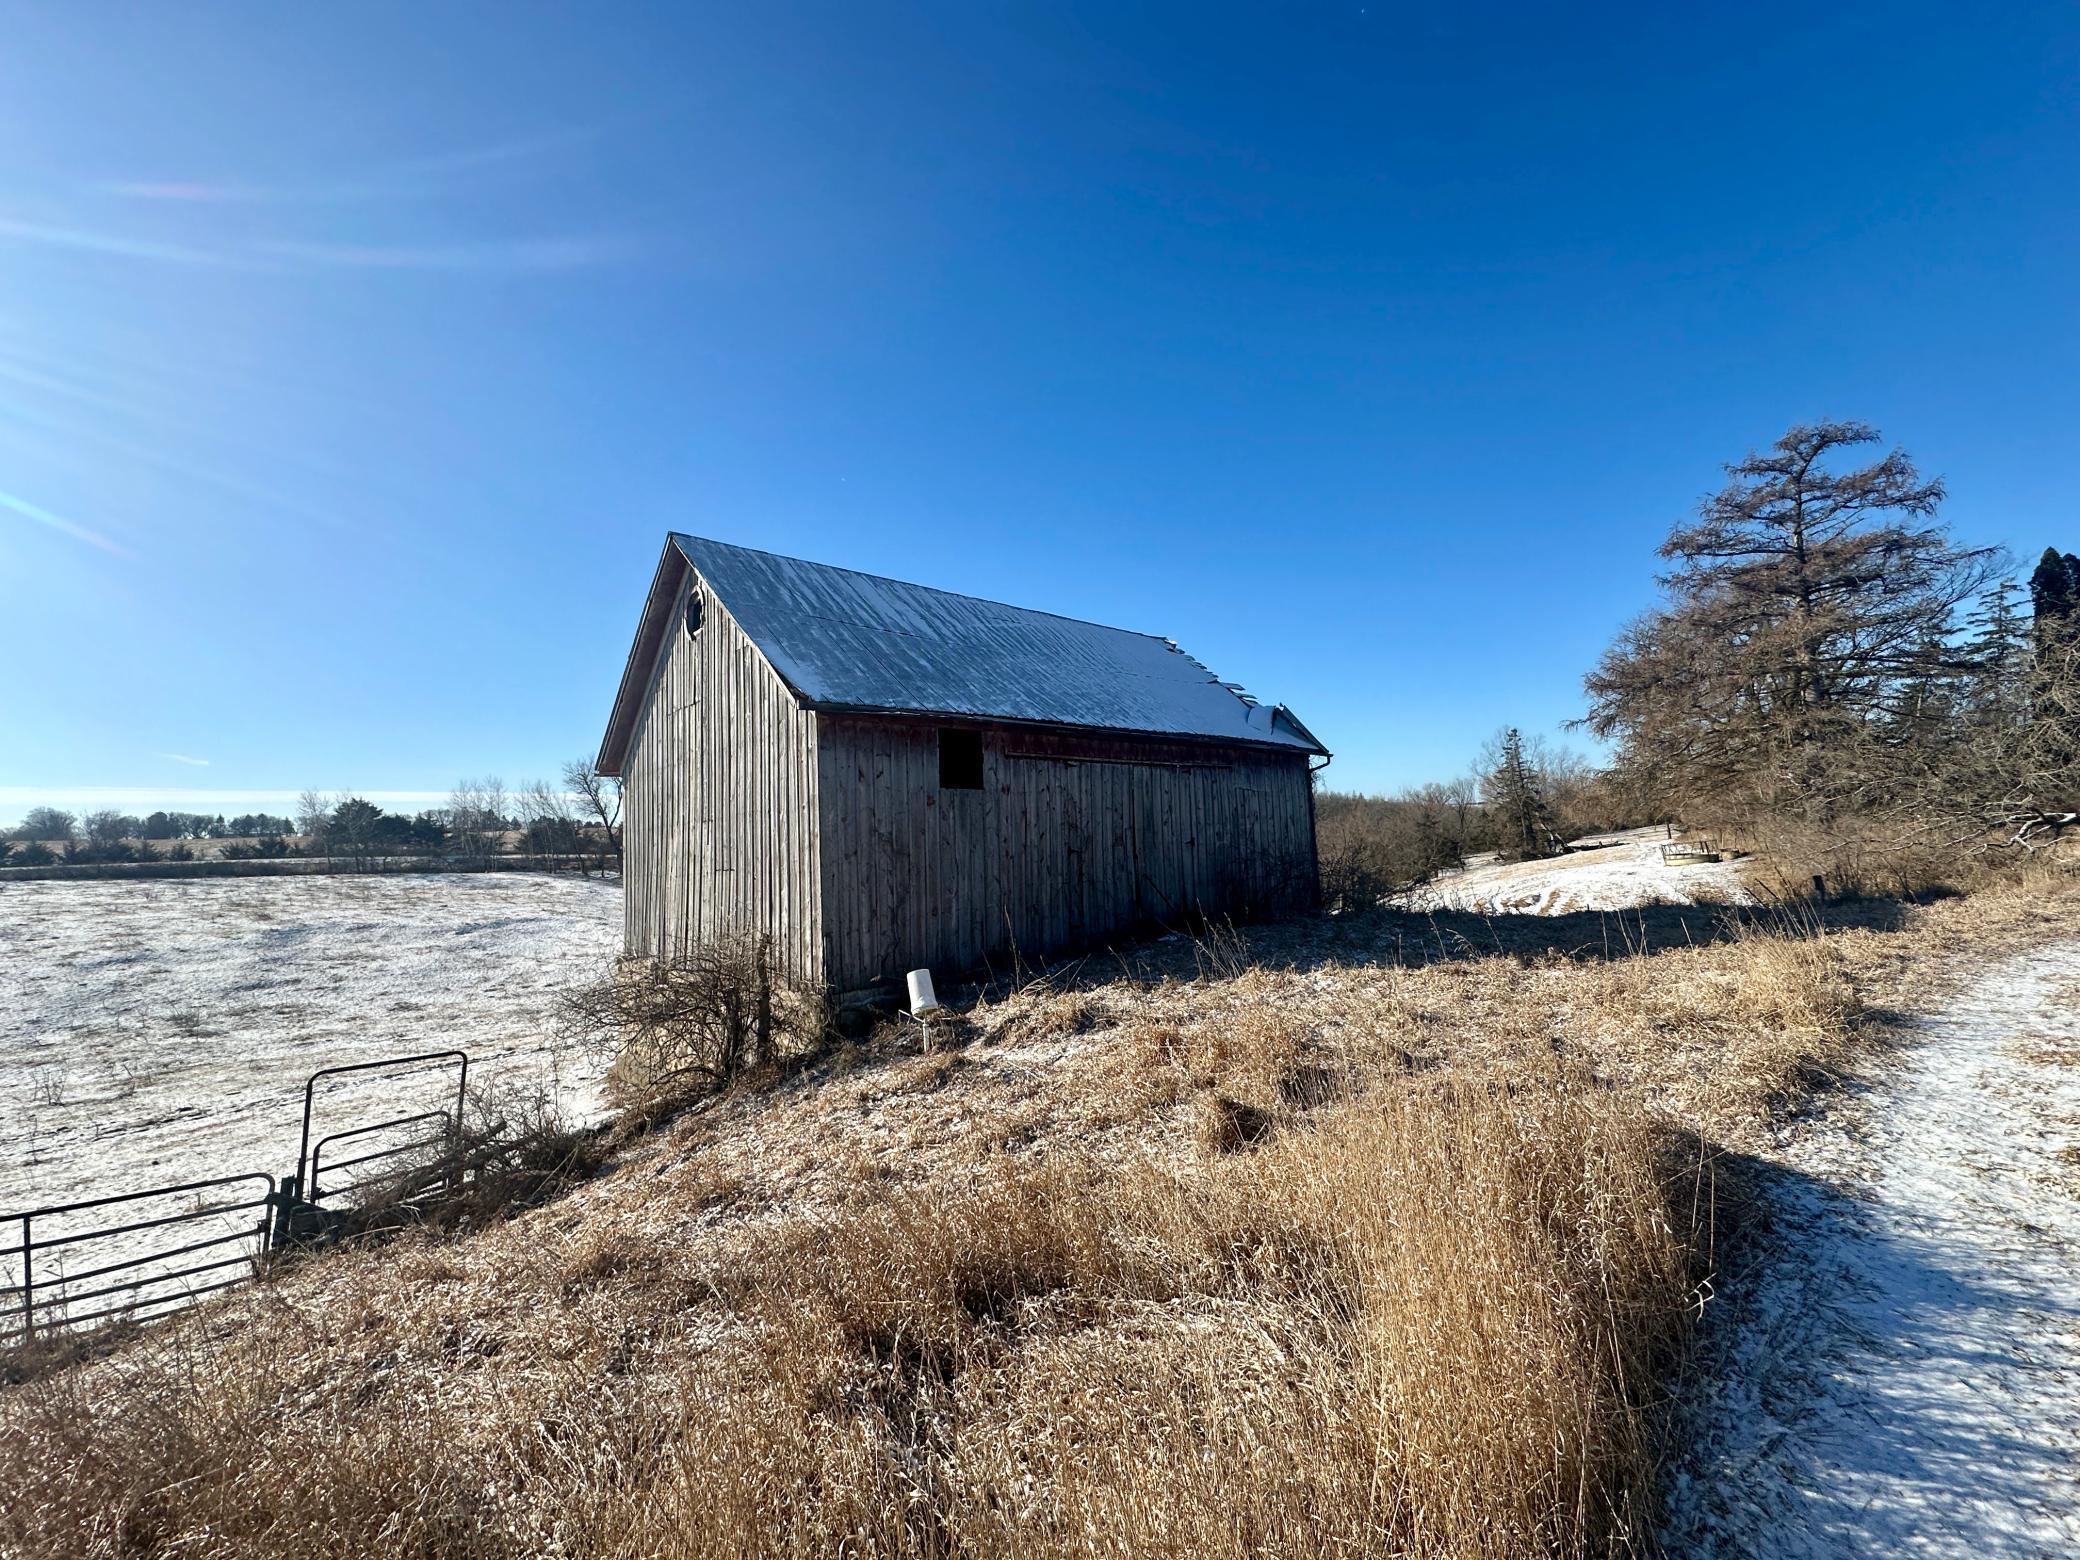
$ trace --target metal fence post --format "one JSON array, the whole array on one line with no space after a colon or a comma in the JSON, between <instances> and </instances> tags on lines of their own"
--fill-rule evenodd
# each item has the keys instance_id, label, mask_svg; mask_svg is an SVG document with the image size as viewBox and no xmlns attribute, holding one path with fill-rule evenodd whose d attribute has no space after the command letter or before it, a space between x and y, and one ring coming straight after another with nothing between
<instances>
[{"instance_id":1,"label":"metal fence post","mask_svg":"<svg viewBox=\"0 0 2080 1560\"><path fill-rule=\"evenodd\" d=\"M451 1125L449 1150L450 1155L449 1188L451 1192L459 1191L462 1181L462 1161L464 1153L464 1117L469 1059L466 1052L460 1054L460 1065L457 1088L457 1101Z\"/></svg>"},{"instance_id":2,"label":"metal fence post","mask_svg":"<svg viewBox=\"0 0 2080 1560\"><path fill-rule=\"evenodd\" d=\"M22 1308L25 1343L34 1339L34 1318L31 1228L33 1213L25 1211L21 1217L22 1237Z\"/></svg>"},{"instance_id":3,"label":"metal fence post","mask_svg":"<svg viewBox=\"0 0 2080 1560\"><path fill-rule=\"evenodd\" d=\"M268 1249L291 1247L296 1242L292 1211L301 1194L301 1174L293 1174L282 1179L274 1199L272 1232Z\"/></svg>"}]
</instances>

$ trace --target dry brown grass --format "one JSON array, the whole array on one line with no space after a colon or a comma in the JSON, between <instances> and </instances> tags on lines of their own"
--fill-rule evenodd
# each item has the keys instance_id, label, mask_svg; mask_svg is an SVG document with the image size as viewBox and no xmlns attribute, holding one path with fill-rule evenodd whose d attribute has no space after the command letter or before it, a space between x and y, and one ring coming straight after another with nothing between
<instances>
[{"instance_id":1,"label":"dry brown grass","mask_svg":"<svg viewBox=\"0 0 2080 1560\"><path fill-rule=\"evenodd\" d=\"M1779 817L1720 824L1709 830L1720 843L1749 854L1745 875L1772 897L1796 898L1808 895L1814 875L1822 876L1831 894L1880 896L2038 888L2056 884L2069 887L2080 864L2080 837L2038 841L2025 853L2006 847L2002 833L1956 833L1930 828L1925 820L1907 816L1889 823L1862 815L1831 829Z\"/></svg>"},{"instance_id":2,"label":"dry brown grass","mask_svg":"<svg viewBox=\"0 0 2080 1560\"><path fill-rule=\"evenodd\" d=\"M629 1145L621 1166L505 1226L317 1262L0 1397L0 1552L201 1554L1246 1553L1348 1549L1443 1555L1593 1554L1648 1548L1658 1419L1706 1261L1712 1142L1741 1142L1870 1054L1870 1012L1905 1003L1962 948L2029 935L2047 912L2019 899L1936 905L1894 930L1767 927L1694 947L1610 957L1522 944L1408 967L1383 957L1421 934L1402 921L1264 932L1237 973L1198 973L1192 952L1077 991L1036 989L976 1010L958 1048L837 1055L764 1091L731 1093ZM1209 1110L1263 1127L1200 1139Z\"/></svg>"},{"instance_id":3,"label":"dry brown grass","mask_svg":"<svg viewBox=\"0 0 2080 1560\"><path fill-rule=\"evenodd\" d=\"M162 1331L123 1362L119 1415L74 1376L24 1390L10 1405L11 1433L41 1448L13 1540L54 1553L85 1532L118 1551L199 1539L231 1551L706 1553L840 1548L1239 1553L1309 1537L1454 1554L1588 1552L1640 1532L1646 1498L1644 1397L1680 1321L1688 1281L1661 1143L1628 1099L1544 1066L1510 1083L1443 1078L1404 1088L1210 1169L1003 1161L967 1185L861 1191L822 1214L762 1230L731 1258L703 1260L624 1227L583 1225L542 1276L556 1284L534 1360L500 1387L509 1329L446 1306L441 1326L388 1316L360 1286L307 1358L292 1307L253 1307L234 1353L215 1359L198 1340Z\"/></svg>"}]
</instances>

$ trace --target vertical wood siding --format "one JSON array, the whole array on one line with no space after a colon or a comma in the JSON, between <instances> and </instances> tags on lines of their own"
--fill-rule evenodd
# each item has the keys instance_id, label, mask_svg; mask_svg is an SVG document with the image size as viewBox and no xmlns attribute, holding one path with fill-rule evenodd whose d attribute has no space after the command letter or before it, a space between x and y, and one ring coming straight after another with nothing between
<instances>
[{"instance_id":1,"label":"vertical wood siding","mask_svg":"<svg viewBox=\"0 0 2080 1560\"><path fill-rule=\"evenodd\" d=\"M1032 959L1096 945L1140 927L1182 922L1193 915L1254 915L1302 908L1314 900L1315 858L1307 755L1137 738L1075 736L990 727L984 731L984 787L977 792L939 788L937 725L900 719L825 716L815 746L821 814L820 870L825 976L841 988L891 979L920 964L953 971L1018 954Z\"/></svg>"},{"instance_id":2,"label":"vertical wood siding","mask_svg":"<svg viewBox=\"0 0 2080 1560\"><path fill-rule=\"evenodd\" d=\"M705 594L702 628L689 640L683 624L686 586L682 586L625 763L625 940L629 953L668 960L724 930L746 928L771 932L777 962L806 980L822 979L817 863L817 725L710 591Z\"/></svg>"}]
</instances>

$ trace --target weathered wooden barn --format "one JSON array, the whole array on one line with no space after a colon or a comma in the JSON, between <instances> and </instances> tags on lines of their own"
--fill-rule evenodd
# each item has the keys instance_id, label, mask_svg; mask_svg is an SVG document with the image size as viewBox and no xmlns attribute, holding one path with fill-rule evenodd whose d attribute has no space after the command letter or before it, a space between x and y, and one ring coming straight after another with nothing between
<instances>
[{"instance_id":1,"label":"weathered wooden barn","mask_svg":"<svg viewBox=\"0 0 2080 1560\"><path fill-rule=\"evenodd\" d=\"M667 959L727 928L760 928L795 975L846 990L898 979L911 967L962 971L1017 954L1029 960L1097 946L1118 935L1205 915L1255 916L1310 905L1317 889L1311 761L1328 753L1287 709L1257 703L1163 639L674 533L656 571L599 756L600 770L623 779L627 951Z\"/></svg>"}]
</instances>

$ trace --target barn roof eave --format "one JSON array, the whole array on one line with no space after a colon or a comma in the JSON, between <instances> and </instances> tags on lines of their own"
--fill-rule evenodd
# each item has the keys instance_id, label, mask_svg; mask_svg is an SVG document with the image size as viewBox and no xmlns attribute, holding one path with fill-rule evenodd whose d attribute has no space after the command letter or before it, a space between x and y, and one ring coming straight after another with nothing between
<instances>
[{"instance_id":1,"label":"barn roof eave","mask_svg":"<svg viewBox=\"0 0 2080 1560\"><path fill-rule=\"evenodd\" d=\"M1034 719L966 711L935 711L910 708L819 701L796 695L800 707L825 715L938 724L962 724L1121 737L1129 737L1207 747L1237 747L1329 758L1332 754L1283 706L1276 706L1277 724L1291 730L1294 741L1238 734L1178 732Z\"/></svg>"},{"instance_id":2,"label":"barn roof eave","mask_svg":"<svg viewBox=\"0 0 2080 1560\"><path fill-rule=\"evenodd\" d=\"M1287 727L1304 742L1313 754L1325 760L1332 758L1331 752L1320 740L1287 706L1281 703L1273 706L1273 724Z\"/></svg>"},{"instance_id":3,"label":"barn roof eave","mask_svg":"<svg viewBox=\"0 0 2080 1560\"><path fill-rule=\"evenodd\" d=\"M625 666L595 765L601 774L615 778L622 774L628 746L650 679L672 604L690 563L668 538L657 567Z\"/></svg>"}]
</instances>

